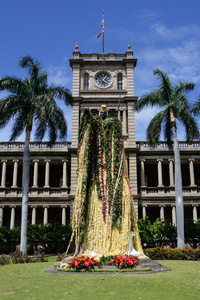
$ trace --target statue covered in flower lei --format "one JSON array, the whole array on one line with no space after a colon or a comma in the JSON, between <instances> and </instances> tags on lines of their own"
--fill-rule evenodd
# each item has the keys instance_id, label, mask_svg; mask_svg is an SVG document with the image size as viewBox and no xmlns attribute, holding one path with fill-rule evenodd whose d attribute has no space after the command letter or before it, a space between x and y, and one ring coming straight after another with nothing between
<instances>
[{"instance_id":1,"label":"statue covered in flower lei","mask_svg":"<svg viewBox=\"0 0 200 300\"><path fill-rule=\"evenodd\" d=\"M137 222L134 208L133 199L128 180L123 143L121 122L115 118L103 118L100 116L93 116L89 110L85 110L82 115L79 132L78 167L78 179L77 190L74 203L72 226L72 234L71 241L75 236L76 250L75 254L93 256L99 257L103 255L106 256L123 254L128 252L130 232L131 230L135 232L134 243L134 247L138 252L142 253L142 249L137 227Z\"/></svg>"}]
</instances>

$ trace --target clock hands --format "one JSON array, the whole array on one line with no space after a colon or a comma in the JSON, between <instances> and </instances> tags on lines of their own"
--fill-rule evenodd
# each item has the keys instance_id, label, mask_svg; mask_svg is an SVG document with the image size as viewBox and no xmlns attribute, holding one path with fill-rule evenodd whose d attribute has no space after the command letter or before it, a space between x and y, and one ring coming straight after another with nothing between
<instances>
[{"instance_id":1,"label":"clock hands","mask_svg":"<svg viewBox=\"0 0 200 300\"><path fill-rule=\"evenodd\" d=\"M107 79L107 74L102 80L102 82L105 82L106 77Z\"/></svg>"}]
</instances>

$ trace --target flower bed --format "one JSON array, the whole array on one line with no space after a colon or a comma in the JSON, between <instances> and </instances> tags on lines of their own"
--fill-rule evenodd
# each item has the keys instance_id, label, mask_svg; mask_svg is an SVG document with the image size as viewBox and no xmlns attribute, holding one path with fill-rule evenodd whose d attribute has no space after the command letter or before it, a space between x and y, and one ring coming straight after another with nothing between
<instances>
[{"instance_id":1,"label":"flower bed","mask_svg":"<svg viewBox=\"0 0 200 300\"><path fill-rule=\"evenodd\" d=\"M119 267L117 268L134 268L138 265L141 265L141 263L139 263L139 260L137 256L135 256L124 254L126 255L113 256L113 260L109 262L109 264L113 264L117 266Z\"/></svg>"},{"instance_id":2,"label":"flower bed","mask_svg":"<svg viewBox=\"0 0 200 300\"><path fill-rule=\"evenodd\" d=\"M64 264L66 263L61 264L60 268L63 269L69 268L70 269L74 269L76 271L82 270L82 269L86 270L90 270L95 268L93 267L100 263L94 259L94 257L91 258L87 256L86 258L83 254L83 256L73 258L71 262Z\"/></svg>"},{"instance_id":3,"label":"flower bed","mask_svg":"<svg viewBox=\"0 0 200 300\"><path fill-rule=\"evenodd\" d=\"M98 267L97 271L101 270L107 272L115 272L118 270L114 269L115 270L107 269L106 270L105 265L113 265L117 266L117 269L134 269L136 266L141 265L137 256L134 256L125 254L125 255L114 256L106 257L103 256L100 260L100 261L95 260L94 257L91 258L87 256L85 258L84 254L83 256L73 258L71 262L66 263L62 263L58 269L60 271L65 270L74 272L75 271L94 271L96 266ZM102 265L104 265L104 267L102 270Z\"/></svg>"}]
</instances>

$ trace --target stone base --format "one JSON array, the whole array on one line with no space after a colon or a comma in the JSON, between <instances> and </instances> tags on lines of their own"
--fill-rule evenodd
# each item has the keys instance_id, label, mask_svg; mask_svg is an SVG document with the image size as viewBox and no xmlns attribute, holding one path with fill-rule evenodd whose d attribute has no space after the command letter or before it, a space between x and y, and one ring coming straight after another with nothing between
<instances>
[{"instance_id":1,"label":"stone base","mask_svg":"<svg viewBox=\"0 0 200 300\"><path fill-rule=\"evenodd\" d=\"M171 271L171 269L167 267L162 265L159 263L147 257L145 258L140 258L140 263L143 265L136 267L141 269L146 268L150 268L154 269L152 271L148 271L134 272L134 274L149 273L154 273L158 272ZM52 266L45 269L44 268L44 272L55 273L59 273L70 274L70 272L63 272L57 271L57 268L59 268L61 263L62 262L58 263L57 263ZM108 265L103 265L103 269L116 269L116 272L118 268L116 266ZM65 259L64 260L62 263L66 263L72 260L72 257L69 257ZM130 272L131 274L131 270L130 268ZM79 273L81 272L76 272ZM108 273L110 272L105 272ZM95 274L94 272L93 274Z\"/></svg>"}]
</instances>

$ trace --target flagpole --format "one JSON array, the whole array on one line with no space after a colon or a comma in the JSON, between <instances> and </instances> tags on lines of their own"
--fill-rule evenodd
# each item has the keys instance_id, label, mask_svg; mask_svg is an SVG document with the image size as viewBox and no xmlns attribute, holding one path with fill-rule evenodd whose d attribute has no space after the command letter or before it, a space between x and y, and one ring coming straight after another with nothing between
<instances>
[{"instance_id":1,"label":"flagpole","mask_svg":"<svg viewBox=\"0 0 200 300\"><path fill-rule=\"evenodd\" d=\"M102 54L104 54L104 32L103 30L102 44ZM104 21L104 9L103 11L103 23ZM105 24L103 24L103 25L105 29Z\"/></svg>"}]
</instances>

